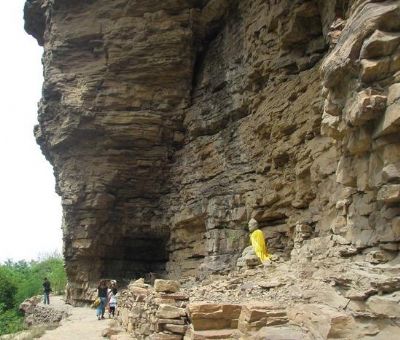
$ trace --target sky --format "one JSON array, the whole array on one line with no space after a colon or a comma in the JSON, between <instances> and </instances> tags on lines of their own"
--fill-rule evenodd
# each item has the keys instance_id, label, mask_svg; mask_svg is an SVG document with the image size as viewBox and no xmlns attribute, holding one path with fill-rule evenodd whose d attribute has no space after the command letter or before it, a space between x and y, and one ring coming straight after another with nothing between
<instances>
[{"instance_id":1,"label":"sky","mask_svg":"<svg viewBox=\"0 0 400 340\"><path fill-rule=\"evenodd\" d=\"M36 259L46 254L62 249L61 216L62 216L60 199L55 192L55 182L51 165L46 161L34 139L33 128L37 121L37 104L41 96L41 87L43 82L41 61L42 49L33 37L24 32L23 12L24 0L7 0L2 2L0 14L0 168L0 262L9 259L16 260L24 260Z\"/></svg>"}]
</instances>

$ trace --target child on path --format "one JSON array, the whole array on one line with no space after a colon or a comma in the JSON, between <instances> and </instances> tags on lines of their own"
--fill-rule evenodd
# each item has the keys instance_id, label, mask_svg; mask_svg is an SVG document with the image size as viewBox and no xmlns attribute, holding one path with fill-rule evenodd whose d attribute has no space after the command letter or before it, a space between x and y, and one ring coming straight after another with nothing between
<instances>
[{"instance_id":1,"label":"child on path","mask_svg":"<svg viewBox=\"0 0 400 340\"><path fill-rule=\"evenodd\" d=\"M116 316L115 315L115 310L117 305L117 301L116 294L117 294L116 281L112 279L110 288L108 290L108 296L109 314L109 318Z\"/></svg>"}]
</instances>

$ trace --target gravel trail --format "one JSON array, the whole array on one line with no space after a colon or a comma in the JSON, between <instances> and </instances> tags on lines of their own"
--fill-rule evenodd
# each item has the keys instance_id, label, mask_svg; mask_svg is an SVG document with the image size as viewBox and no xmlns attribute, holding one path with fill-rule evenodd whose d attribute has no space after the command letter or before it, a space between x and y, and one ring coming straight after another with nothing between
<instances>
[{"instance_id":1,"label":"gravel trail","mask_svg":"<svg viewBox=\"0 0 400 340\"><path fill-rule=\"evenodd\" d=\"M102 331L108 327L112 321L108 319L102 320L98 320L96 316L95 310L88 307L74 307L65 304L61 297L55 296L50 301L53 308L65 311L70 315L67 318L62 320L60 326L53 330L49 330L39 339L48 340L94 340L105 339L102 335Z\"/></svg>"}]
</instances>

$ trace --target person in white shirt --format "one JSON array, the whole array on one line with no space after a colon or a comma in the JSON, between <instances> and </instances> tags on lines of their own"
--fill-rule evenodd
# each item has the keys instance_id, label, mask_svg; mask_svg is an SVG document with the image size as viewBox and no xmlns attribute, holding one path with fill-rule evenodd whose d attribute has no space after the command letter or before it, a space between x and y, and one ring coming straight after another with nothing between
<instances>
[{"instance_id":1,"label":"person in white shirt","mask_svg":"<svg viewBox=\"0 0 400 340\"><path fill-rule=\"evenodd\" d=\"M109 314L109 318L113 317L115 316L115 312L117 304L117 300L116 293L117 295L116 281L112 279L110 288L108 290L108 295L107 293L108 298Z\"/></svg>"}]
</instances>

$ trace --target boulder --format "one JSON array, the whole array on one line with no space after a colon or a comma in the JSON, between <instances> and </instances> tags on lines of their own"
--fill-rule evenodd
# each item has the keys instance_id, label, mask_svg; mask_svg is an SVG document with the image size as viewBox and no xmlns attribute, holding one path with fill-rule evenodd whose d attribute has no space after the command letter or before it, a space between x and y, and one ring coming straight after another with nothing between
<instances>
[{"instance_id":1,"label":"boulder","mask_svg":"<svg viewBox=\"0 0 400 340\"><path fill-rule=\"evenodd\" d=\"M161 304L158 309L156 313L156 317L163 319L174 319L186 316L186 313L184 309L173 306L166 304Z\"/></svg>"},{"instance_id":2,"label":"boulder","mask_svg":"<svg viewBox=\"0 0 400 340\"><path fill-rule=\"evenodd\" d=\"M389 164L382 168L382 177L383 181L387 183L390 182L394 182L400 180L400 161L399 163L393 164Z\"/></svg>"},{"instance_id":3,"label":"boulder","mask_svg":"<svg viewBox=\"0 0 400 340\"><path fill-rule=\"evenodd\" d=\"M178 281L172 280L168 280L156 279L154 283L154 287L156 292L163 292L170 293L174 293L178 291L180 287L180 283Z\"/></svg>"},{"instance_id":4,"label":"boulder","mask_svg":"<svg viewBox=\"0 0 400 340\"><path fill-rule=\"evenodd\" d=\"M386 96L382 95L376 91L369 88L353 95L352 100L348 100L344 109L344 118L354 126L359 126L363 125L367 122L378 117L382 113L386 107Z\"/></svg>"},{"instance_id":5,"label":"boulder","mask_svg":"<svg viewBox=\"0 0 400 340\"><path fill-rule=\"evenodd\" d=\"M376 30L369 38L364 41L361 51L360 56L362 58L378 58L386 56L392 54L400 42L400 33L396 32L384 32L380 30Z\"/></svg>"},{"instance_id":6,"label":"boulder","mask_svg":"<svg viewBox=\"0 0 400 340\"><path fill-rule=\"evenodd\" d=\"M383 316L393 318L399 317L400 313L400 292L390 294L381 296L376 295L369 298L366 303L367 306L370 311L379 316Z\"/></svg>"},{"instance_id":7,"label":"boulder","mask_svg":"<svg viewBox=\"0 0 400 340\"><path fill-rule=\"evenodd\" d=\"M300 304L288 309L288 316L289 320L296 324L307 328L314 337L318 339L337 338L342 338L347 339L356 338L353 332L355 324L353 317L344 312L339 311L326 305L314 304Z\"/></svg>"},{"instance_id":8,"label":"boulder","mask_svg":"<svg viewBox=\"0 0 400 340\"><path fill-rule=\"evenodd\" d=\"M374 139L388 134L393 133L400 131L400 83L395 83L389 87L387 101L388 106L384 114L380 120L374 132Z\"/></svg>"},{"instance_id":9,"label":"boulder","mask_svg":"<svg viewBox=\"0 0 400 340\"><path fill-rule=\"evenodd\" d=\"M361 79L364 83L368 83L385 78L388 74L390 70L390 66L391 60L387 56L386 58L369 60L371 59L362 59L361 62L361 76L360 74Z\"/></svg>"},{"instance_id":10,"label":"boulder","mask_svg":"<svg viewBox=\"0 0 400 340\"><path fill-rule=\"evenodd\" d=\"M378 193L377 198L378 201L381 201L387 204L397 203L400 202L400 184L390 184L382 186Z\"/></svg>"}]
</instances>

